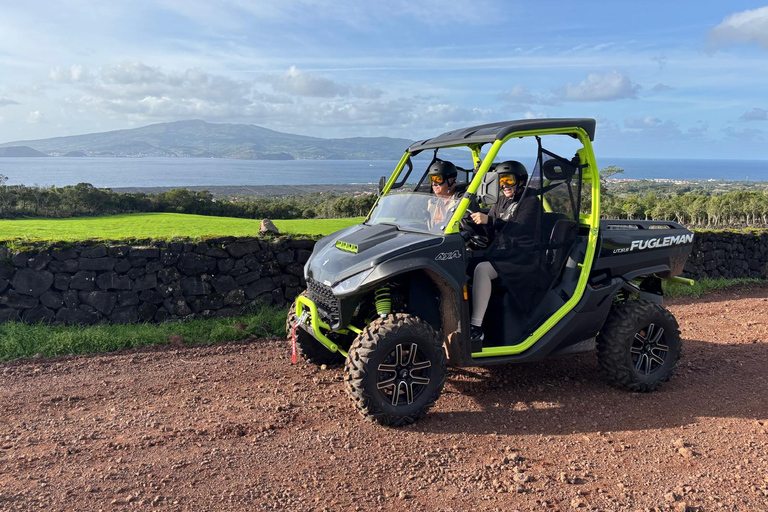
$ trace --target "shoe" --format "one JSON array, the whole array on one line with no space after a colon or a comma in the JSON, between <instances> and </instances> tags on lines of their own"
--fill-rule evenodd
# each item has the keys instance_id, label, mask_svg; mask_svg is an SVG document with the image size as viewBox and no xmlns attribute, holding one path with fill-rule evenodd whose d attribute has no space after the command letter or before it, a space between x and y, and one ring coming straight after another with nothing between
<instances>
[{"instance_id":1,"label":"shoe","mask_svg":"<svg viewBox=\"0 0 768 512\"><path fill-rule=\"evenodd\" d=\"M484 333L481 327L476 326L471 324L470 329L470 341L482 341L484 338Z\"/></svg>"}]
</instances>

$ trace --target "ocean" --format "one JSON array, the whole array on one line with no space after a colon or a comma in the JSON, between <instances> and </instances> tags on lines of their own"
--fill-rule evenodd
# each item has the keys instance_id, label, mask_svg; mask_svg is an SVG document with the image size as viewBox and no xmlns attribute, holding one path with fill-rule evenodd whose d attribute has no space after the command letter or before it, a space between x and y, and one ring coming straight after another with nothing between
<instances>
[{"instance_id":1,"label":"ocean","mask_svg":"<svg viewBox=\"0 0 768 512\"><path fill-rule=\"evenodd\" d=\"M180 187L184 186L277 185L377 183L380 175L389 175L396 165L395 161L311 160L272 161L189 158L79 158L72 157L11 158L0 158L0 173L8 178L7 183L44 186L63 186L86 182L98 187L120 188L125 187ZM614 158L597 158L600 168L614 165L625 170L623 174L614 177L629 179L721 180L732 181L768 181L768 161L756 160L713 160ZM527 167L534 162L522 160Z\"/></svg>"}]
</instances>

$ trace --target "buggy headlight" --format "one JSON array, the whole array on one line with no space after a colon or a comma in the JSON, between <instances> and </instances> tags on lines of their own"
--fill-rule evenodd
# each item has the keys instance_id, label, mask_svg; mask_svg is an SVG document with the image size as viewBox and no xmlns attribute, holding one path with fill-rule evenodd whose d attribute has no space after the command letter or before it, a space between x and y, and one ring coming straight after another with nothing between
<instances>
[{"instance_id":1,"label":"buggy headlight","mask_svg":"<svg viewBox=\"0 0 768 512\"><path fill-rule=\"evenodd\" d=\"M348 293L358 288L367 277L372 273L374 269L370 268L352 276L338 283L334 286L332 288L334 295L340 295Z\"/></svg>"}]
</instances>

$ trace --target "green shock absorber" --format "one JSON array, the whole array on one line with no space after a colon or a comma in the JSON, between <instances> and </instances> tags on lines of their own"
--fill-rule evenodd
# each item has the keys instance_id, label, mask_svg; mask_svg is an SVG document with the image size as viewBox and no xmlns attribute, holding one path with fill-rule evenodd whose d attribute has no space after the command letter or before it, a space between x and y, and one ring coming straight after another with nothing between
<instances>
[{"instance_id":1,"label":"green shock absorber","mask_svg":"<svg viewBox=\"0 0 768 512\"><path fill-rule=\"evenodd\" d=\"M384 285L375 290L375 305L377 313L381 316L386 316L390 314L392 305L390 289L389 285Z\"/></svg>"}]
</instances>

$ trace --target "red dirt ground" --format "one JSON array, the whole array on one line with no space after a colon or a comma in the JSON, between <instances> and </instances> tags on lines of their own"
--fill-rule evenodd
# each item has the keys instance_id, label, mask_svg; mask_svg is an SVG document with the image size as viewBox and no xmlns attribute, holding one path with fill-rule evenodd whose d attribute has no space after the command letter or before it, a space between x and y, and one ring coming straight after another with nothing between
<instances>
[{"instance_id":1,"label":"red dirt ground","mask_svg":"<svg viewBox=\"0 0 768 512\"><path fill-rule=\"evenodd\" d=\"M768 510L768 284L714 293L699 299L675 299L667 304L681 325L685 351L676 376L656 394L631 394L608 387L598 377L595 356L588 354L530 365L450 370L444 393L428 416L404 429L388 429L366 422L355 411L344 390L341 368L324 370L305 364L291 366L289 343L274 339L191 348L157 347L105 355L24 360L0 365L0 510L363 510Z\"/></svg>"}]
</instances>

